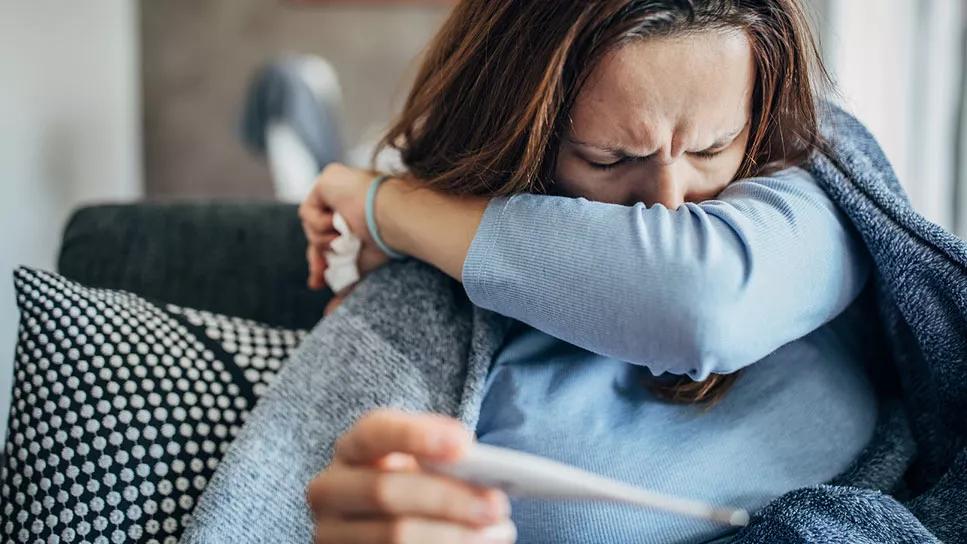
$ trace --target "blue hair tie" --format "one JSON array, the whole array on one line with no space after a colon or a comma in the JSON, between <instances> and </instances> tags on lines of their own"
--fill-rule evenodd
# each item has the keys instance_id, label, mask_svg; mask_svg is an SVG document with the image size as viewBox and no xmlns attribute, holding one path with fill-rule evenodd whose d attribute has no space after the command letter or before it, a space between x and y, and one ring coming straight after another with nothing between
<instances>
[{"instance_id":1,"label":"blue hair tie","mask_svg":"<svg viewBox=\"0 0 967 544\"><path fill-rule=\"evenodd\" d=\"M375 213L374 209L375 203L375 197L379 186L390 176L384 175L378 175L371 183L366 197L365 206L365 217L367 226L370 236L374 241L381 251L391 258L396 260L405 259L407 256L393 250L384 242L379 233L375 218Z\"/></svg>"}]
</instances>

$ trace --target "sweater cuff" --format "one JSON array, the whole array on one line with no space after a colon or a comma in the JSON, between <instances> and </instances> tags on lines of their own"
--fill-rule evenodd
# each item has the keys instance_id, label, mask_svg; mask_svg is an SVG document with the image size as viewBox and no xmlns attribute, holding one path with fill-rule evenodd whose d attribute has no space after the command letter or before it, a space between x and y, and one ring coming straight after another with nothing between
<instances>
[{"instance_id":1,"label":"sweater cuff","mask_svg":"<svg viewBox=\"0 0 967 544\"><path fill-rule=\"evenodd\" d=\"M495 249L500 238L503 216L508 205L514 196L508 197L494 197L487 205L464 262L462 269L462 283L469 298L475 305L487 308L489 302L493 302L493 296L488 287L494 284L496 269L495 265L496 259Z\"/></svg>"}]
</instances>

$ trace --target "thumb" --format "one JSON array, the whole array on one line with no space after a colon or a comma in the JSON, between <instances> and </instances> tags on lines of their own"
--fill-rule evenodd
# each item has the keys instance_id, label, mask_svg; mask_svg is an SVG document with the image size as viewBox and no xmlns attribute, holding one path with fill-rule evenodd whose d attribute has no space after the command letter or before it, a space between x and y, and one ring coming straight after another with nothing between
<instances>
[{"instance_id":1,"label":"thumb","mask_svg":"<svg viewBox=\"0 0 967 544\"><path fill-rule=\"evenodd\" d=\"M354 284L333 295L324 308L324 316L327 316L334 312L345 299L355 288L356 284Z\"/></svg>"}]
</instances>

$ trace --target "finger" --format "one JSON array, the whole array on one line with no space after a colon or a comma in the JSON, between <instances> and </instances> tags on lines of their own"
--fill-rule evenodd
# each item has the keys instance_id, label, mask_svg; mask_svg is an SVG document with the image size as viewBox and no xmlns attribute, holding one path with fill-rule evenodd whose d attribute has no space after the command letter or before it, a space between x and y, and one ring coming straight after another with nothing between
<instances>
[{"instance_id":1,"label":"finger","mask_svg":"<svg viewBox=\"0 0 967 544\"><path fill-rule=\"evenodd\" d=\"M333 519L317 524L313 541L317 544L417 544L431 543L438 544L496 544L511 543L516 540L516 529L510 521L489 527L477 529L438 521L415 518L405 518L392 520L370 520L352 521Z\"/></svg>"},{"instance_id":2,"label":"finger","mask_svg":"<svg viewBox=\"0 0 967 544\"><path fill-rule=\"evenodd\" d=\"M334 312L344 301L349 294L354 290L358 283L353 283L338 293L334 294L327 303L324 309L324 316L327 316Z\"/></svg>"},{"instance_id":3,"label":"finger","mask_svg":"<svg viewBox=\"0 0 967 544\"><path fill-rule=\"evenodd\" d=\"M299 216L306 230L312 230L321 232L333 230L333 223L332 212L324 208L317 204L310 203L306 201L299 207Z\"/></svg>"},{"instance_id":4,"label":"finger","mask_svg":"<svg viewBox=\"0 0 967 544\"><path fill-rule=\"evenodd\" d=\"M359 283L353 283L344 288L337 293L340 298L344 299L350 294L354 291L358 284Z\"/></svg>"},{"instance_id":5,"label":"finger","mask_svg":"<svg viewBox=\"0 0 967 544\"><path fill-rule=\"evenodd\" d=\"M324 317L331 315L338 307L343 301L344 297L340 295L333 295L330 299L326 304L325 308L323 313Z\"/></svg>"},{"instance_id":6,"label":"finger","mask_svg":"<svg viewBox=\"0 0 967 544\"><path fill-rule=\"evenodd\" d=\"M340 235L335 231L316 232L314 231L306 231L306 237L309 245L321 252L329 250L331 243Z\"/></svg>"},{"instance_id":7,"label":"finger","mask_svg":"<svg viewBox=\"0 0 967 544\"><path fill-rule=\"evenodd\" d=\"M372 465L379 470L390 472L417 472L421 468L417 460L412 455L397 453L390 453L379 460Z\"/></svg>"},{"instance_id":8,"label":"finger","mask_svg":"<svg viewBox=\"0 0 967 544\"><path fill-rule=\"evenodd\" d=\"M366 468L350 467L340 465L336 468L322 472L307 485L307 499L313 514L321 517L334 514L342 516L374 515L407 516L445 520L477 526L482 526L498 522L508 517L510 512L510 504L505 494L498 490L477 488L453 479L419 472L382 472Z\"/></svg>"},{"instance_id":9,"label":"finger","mask_svg":"<svg viewBox=\"0 0 967 544\"><path fill-rule=\"evenodd\" d=\"M317 176L310 191L303 200L300 206L313 206L325 209L330 209L326 200L323 196L325 183L325 168Z\"/></svg>"},{"instance_id":10,"label":"finger","mask_svg":"<svg viewBox=\"0 0 967 544\"><path fill-rule=\"evenodd\" d=\"M313 290L322 289L325 285L325 272L327 265L325 258L313 246L308 246L306 254L309 268L309 276L307 282L309 288Z\"/></svg>"},{"instance_id":11,"label":"finger","mask_svg":"<svg viewBox=\"0 0 967 544\"><path fill-rule=\"evenodd\" d=\"M458 420L435 414L415 414L389 409L373 410L365 415L336 442L335 457L349 464L370 464L392 452L406 453L431 460L455 460L464 455L471 443L471 435Z\"/></svg>"}]
</instances>

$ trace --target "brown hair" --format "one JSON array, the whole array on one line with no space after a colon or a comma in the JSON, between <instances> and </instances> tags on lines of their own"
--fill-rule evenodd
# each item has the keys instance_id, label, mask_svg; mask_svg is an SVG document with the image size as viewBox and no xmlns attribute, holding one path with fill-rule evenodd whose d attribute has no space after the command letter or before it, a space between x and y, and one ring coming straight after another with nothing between
<instances>
[{"instance_id":1,"label":"brown hair","mask_svg":"<svg viewBox=\"0 0 967 544\"><path fill-rule=\"evenodd\" d=\"M606 53L632 40L711 31L741 30L749 37L757 69L748 146L736 179L799 163L823 144L819 135L815 83L828 81L800 0L464 0L458 4L431 44L402 111L379 146L398 148L409 172L430 187L449 193L495 196L525 192L544 193L551 184L558 146L572 104L599 59ZM732 375L713 375L701 383L687 379L651 384L653 390L671 400L686 402L715 401L736 378Z\"/></svg>"}]
</instances>

